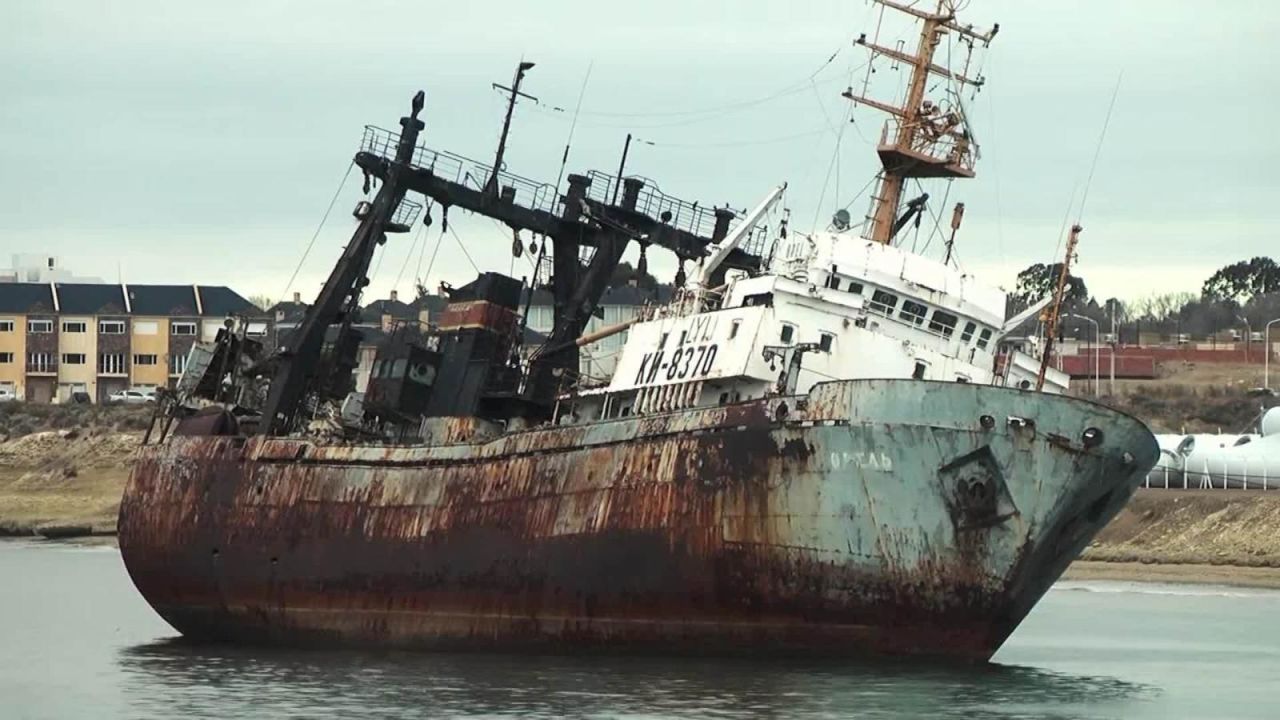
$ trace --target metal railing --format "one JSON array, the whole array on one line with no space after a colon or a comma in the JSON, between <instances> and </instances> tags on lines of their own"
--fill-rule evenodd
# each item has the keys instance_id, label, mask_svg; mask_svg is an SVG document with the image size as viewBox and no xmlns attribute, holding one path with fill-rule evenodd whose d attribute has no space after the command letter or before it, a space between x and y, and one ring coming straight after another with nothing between
<instances>
[{"instance_id":1,"label":"metal railing","mask_svg":"<svg viewBox=\"0 0 1280 720\"><path fill-rule=\"evenodd\" d=\"M439 178L471 187L478 190L484 187L493 169L492 165L479 162L450 152L434 150L418 145L411 155L410 166L428 171ZM515 201L529 208L556 214L559 202L555 189L552 185L535 181L500 169L497 176L499 187L509 187L515 189ZM399 139L398 133L374 126L366 126L359 150L389 160L395 160Z\"/></svg>"},{"instance_id":2,"label":"metal railing","mask_svg":"<svg viewBox=\"0 0 1280 720\"><path fill-rule=\"evenodd\" d=\"M938 126L922 119L917 125L913 141L909 146L899 145L898 137L903 125L896 117L886 121L883 127L879 145L908 151L915 154L931 158L937 162L956 166L969 172L973 171L976 159L975 146L969 138L959 138L947 132L938 130Z\"/></svg>"},{"instance_id":3,"label":"metal railing","mask_svg":"<svg viewBox=\"0 0 1280 720\"><path fill-rule=\"evenodd\" d=\"M412 226L423 208L422 204L405 197L400 202L392 214L391 221L393 223L408 226Z\"/></svg>"},{"instance_id":4,"label":"metal railing","mask_svg":"<svg viewBox=\"0 0 1280 720\"><path fill-rule=\"evenodd\" d=\"M636 200L635 211L657 219L675 228L703 237L711 237L715 223L715 209L710 206L703 206L696 202L689 202L663 193L652 180L634 176L645 183ZM616 177L604 172L592 170L587 173L591 183L587 193L588 198L604 204L614 204L614 187L620 181ZM617 204L622 202L624 187L617 190ZM663 219L665 213L670 213L668 219ZM744 212L734 211L740 215Z\"/></svg>"}]
</instances>

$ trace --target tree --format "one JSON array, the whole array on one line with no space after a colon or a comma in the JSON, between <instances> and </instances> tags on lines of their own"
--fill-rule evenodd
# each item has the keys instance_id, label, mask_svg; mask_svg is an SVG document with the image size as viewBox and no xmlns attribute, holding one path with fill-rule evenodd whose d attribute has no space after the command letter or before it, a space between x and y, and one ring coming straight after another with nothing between
<instances>
[{"instance_id":1,"label":"tree","mask_svg":"<svg viewBox=\"0 0 1280 720\"><path fill-rule=\"evenodd\" d=\"M1257 295L1280 291L1280 268L1274 260L1268 257L1260 256L1247 261L1242 261L1220 268L1203 284L1202 295L1209 300L1228 300L1242 305Z\"/></svg>"},{"instance_id":2,"label":"tree","mask_svg":"<svg viewBox=\"0 0 1280 720\"><path fill-rule=\"evenodd\" d=\"M275 301L271 297L264 294L260 294L256 295L252 295L248 298L249 302L261 310L265 311L275 305Z\"/></svg>"},{"instance_id":3,"label":"tree","mask_svg":"<svg viewBox=\"0 0 1280 720\"><path fill-rule=\"evenodd\" d=\"M1037 263L1028 267L1018 274L1016 289L1013 295L1014 302L1023 309L1041 298L1052 295L1055 289L1062 270L1062 263L1049 264ZM1064 296L1064 306L1070 306L1087 302L1089 298L1086 284L1081 277L1068 274L1067 286Z\"/></svg>"}]
</instances>

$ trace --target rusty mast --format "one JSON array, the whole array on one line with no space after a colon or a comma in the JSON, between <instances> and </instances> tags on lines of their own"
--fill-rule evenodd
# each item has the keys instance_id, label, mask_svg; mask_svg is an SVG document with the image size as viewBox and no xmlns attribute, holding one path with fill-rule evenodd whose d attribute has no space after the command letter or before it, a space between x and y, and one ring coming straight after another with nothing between
<instances>
[{"instance_id":1,"label":"rusty mast","mask_svg":"<svg viewBox=\"0 0 1280 720\"><path fill-rule=\"evenodd\" d=\"M856 94L851 86L842 95L849 100L875 108L892 116L884 125L877 149L882 165L866 226L866 238L888 245L903 226L920 215L928 198L927 193L909 201L905 212L898 216L907 180L925 178L973 178L977 151L959 95L965 86L980 87L984 81L981 76L970 77L968 73L974 42L986 47L999 30L998 23L984 33L956 22L954 0L938 0L936 11L932 13L888 0L875 0L881 6L910 15L922 22L916 54L877 44L878 38L868 40L865 32L854 42L869 49L873 57L885 56L912 69L905 100L900 106L867 97L865 83L862 94ZM962 71L957 71L935 62L935 54L947 34L956 34L968 48ZM956 84L954 104L939 104L925 98L928 81L932 75Z\"/></svg>"}]
</instances>

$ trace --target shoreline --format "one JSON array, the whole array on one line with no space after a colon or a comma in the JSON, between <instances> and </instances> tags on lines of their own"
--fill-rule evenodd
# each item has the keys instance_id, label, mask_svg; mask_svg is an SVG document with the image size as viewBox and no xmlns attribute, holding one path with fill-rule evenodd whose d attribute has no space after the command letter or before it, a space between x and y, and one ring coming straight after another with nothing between
<instances>
[{"instance_id":1,"label":"shoreline","mask_svg":"<svg viewBox=\"0 0 1280 720\"><path fill-rule=\"evenodd\" d=\"M1210 585L1262 589L1280 589L1280 568L1270 567L1192 563L1174 563L1089 560L1075 560L1058 581L1110 581L1161 584Z\"/></svg>"},{"instance_id":2,"label":"shoreline","mask_svg":"<svg viewBox=\"0 0 1280 720\"><path fill-rule=\"evenodd\" d=\"M1223 564L1117 561L1076 559L1057 581L1100 581L1156 584L1205 585L1280 590L1280 568L1274 567ZM106 547L119 548L115 532L95 532L90 534L48 537L36 533L0 535L0 542L7 540L21 540L91 547Z\"/></svg>"}]
</instances>

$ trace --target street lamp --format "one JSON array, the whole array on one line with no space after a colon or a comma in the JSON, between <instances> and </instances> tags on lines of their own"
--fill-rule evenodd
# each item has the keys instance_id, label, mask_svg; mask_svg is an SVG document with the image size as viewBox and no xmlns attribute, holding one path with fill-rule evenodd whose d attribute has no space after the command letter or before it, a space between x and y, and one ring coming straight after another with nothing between
<instances>
[{"instance_id":1,"label":"street lamp","mask_svg":"<svg viewBox=\"0 0 1280 720\"><path fill-rule=\"evenodd\" d=\"M1280 318L1276 318L1266 323L1264 331L1264 387L1270 391L1269 382L1269 359L1271 352L1271 345L1269 339L1269 333L1271 325L1280 322Z\"/></svg>"},{"instance_id":2,"label":"street lamp","mask_svg":"<svg viewBox=\"0 0 1280 720\"><path fill-rule=\"evenodd\" d=\"M1246 317L1238 315L1237 319L1244 323L1246 328L1245 341L1245 356L1244 361L1247 365L1249 361L1249 355L1251 336L1252 333L1250 323Z\"/></svg>"},{"instance_id":3,"label":"street lamp","mask_svg":"<svg viewBox=\"0 0 1280 720\"><path fill-rule=\"evenodd\" d=\"M1099 394L1099 355L1098 351L1099 325L1096 320L1086 316L1075 314L1068 314L1069 317L1085 320L1093 324L1094 330L1093 352L1094 356L1094 368L1093 393L1096 398Z\"/></svg>"}]
</instances>

